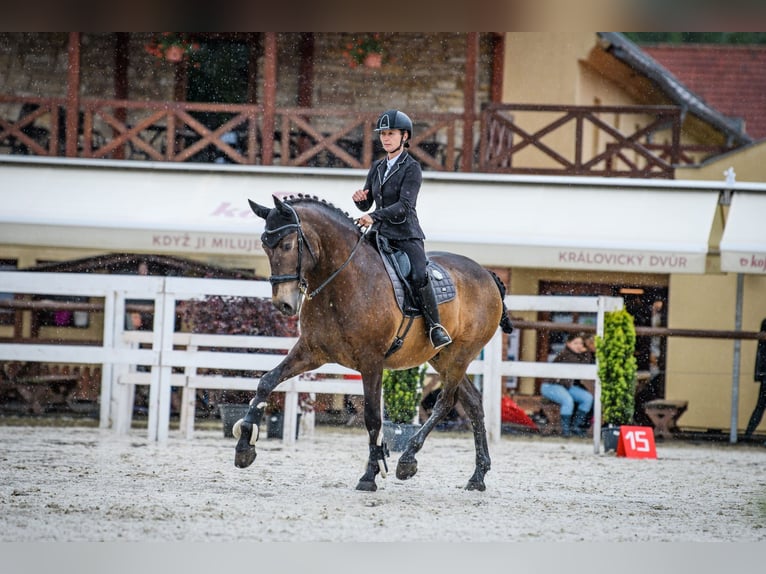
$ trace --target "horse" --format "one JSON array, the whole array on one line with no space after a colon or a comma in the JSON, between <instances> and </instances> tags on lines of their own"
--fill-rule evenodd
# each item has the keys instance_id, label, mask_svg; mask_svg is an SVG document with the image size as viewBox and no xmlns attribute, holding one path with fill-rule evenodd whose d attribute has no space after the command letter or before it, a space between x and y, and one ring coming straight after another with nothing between
<instances>
[{"instance_id":1,"label":"horse","mask_svg":"<svg viewBox=\"0 0 766 574\"><path fill-rule=\"evenodd\" d=\"M466 375L466 370L501 325L506 333L513 329L504 303L505 286L495 274L465 256L444 252L428 252L428 258L438 263L455 281L456 297L440 305L441 322L452 336L452 343L436 351L428 339L423 318L418 315L405 335L400 338L403 314L378 249L366 235L369 229L360 227L346 212L317 197L300 194L281 199L275 195L273 209L249 200L252 211L266 222L261 240L271 267L272 304L286 316L299 315L300 335L295 345L276 367L262 376L246 415L234 424L236 468L250 467L256 457L255 446L269 393L281 382L331 362L359 371L363 379L365 427L369 436L369 453L366 469L355 489L363 491L377 491L376 476L386 477L388 449L382 439L381 385L383 369L400 370L429 363L441 377L443 390L429 418L407 444L397 463L396 477L404 481L417 473L416 455L432 430L459 399L471 421L476 454L474 470L465 489L485 491L485 475L491 469L481 395ZM398 338L401 345L395 352L388 352Z\"/></svg>"}]
</instances>

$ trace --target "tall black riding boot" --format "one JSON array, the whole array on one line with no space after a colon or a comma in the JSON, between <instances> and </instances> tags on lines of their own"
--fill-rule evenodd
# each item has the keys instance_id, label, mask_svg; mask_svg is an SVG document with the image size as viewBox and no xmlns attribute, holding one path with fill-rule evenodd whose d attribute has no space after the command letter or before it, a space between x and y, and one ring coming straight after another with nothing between
<instances>
[{"instance_id":1,"label":"tall black riding boot","mask_svg":"<svg viewBox=\"0 0 766 574\"><path fill-rule=\"evenodd\" d=\"M418 298L427 326L427 333L434 348L439 349L451 343L452 339L444 327L439 322L439 313L435 295L430 280L424 286L418 289Z\"/></svg>"}]
</instances>

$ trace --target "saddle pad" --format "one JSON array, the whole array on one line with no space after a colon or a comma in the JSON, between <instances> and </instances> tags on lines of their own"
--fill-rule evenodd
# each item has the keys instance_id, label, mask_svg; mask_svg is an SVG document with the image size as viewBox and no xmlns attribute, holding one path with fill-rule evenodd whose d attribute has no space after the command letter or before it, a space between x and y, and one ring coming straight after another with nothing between
<instances>
[{"instance_id":1,"label":"saddle pad","mask_svg":"<svg viewBox=\"0 0 766 574\"><path fill-rule=\"evenodd\" d=\"M454 299L456 295L456 288L451 276L441 265L429 260L427 263L427 272L430 276L430 280L435 292L437 305ZM394 289L395 297L398 305L403 314L410 316L415 316L420 315L419 309L409 298L407 291L386 254L382 253L381 257Z\"/></svg>"}]
</instances>

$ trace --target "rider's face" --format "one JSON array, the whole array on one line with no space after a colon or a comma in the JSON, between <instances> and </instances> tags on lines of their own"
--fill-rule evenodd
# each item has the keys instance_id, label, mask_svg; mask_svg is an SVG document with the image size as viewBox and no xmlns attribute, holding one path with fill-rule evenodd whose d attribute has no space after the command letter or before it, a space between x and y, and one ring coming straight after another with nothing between
<instances>
[{"instance_id":1,"label":"rider's face","mask_svg":"<svg viewBox=\"0 0 766 574\"><path fill-rule=\"evenodd\" d=\"M379 137L382 145L386 152L390 153L396 151L406 139L406 133L400 130L390 129L388 130L383 130L379 132Z\"/></svg>"}]
</instances>

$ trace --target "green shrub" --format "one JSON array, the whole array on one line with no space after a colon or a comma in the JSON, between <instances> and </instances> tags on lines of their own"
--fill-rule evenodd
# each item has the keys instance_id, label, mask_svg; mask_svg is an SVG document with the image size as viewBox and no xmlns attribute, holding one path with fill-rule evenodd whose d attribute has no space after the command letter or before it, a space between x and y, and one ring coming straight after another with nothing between
<instances>
[{"instance_id":1,"label":"green shrub","mask_svg":"<svg viewBox=\"0 0 766 574\"><path fill-rule=\"evenodd\" d=\"M635 404L635 390L637 365L635 355L635 347L636 337L633 317L625 310L605 313L604 337L596 337L596 353L598 361L598 373L601 383L601 399L603 420L605 424L621 425L630 423L633 419Z\"/></svg>"},{"instance_id":2,"label":"green shrub","mask_svg":"<svg viewBox=\"0 0 766 574\"><path fill-rule=\"evenodd\" d=\"M409 423L413 421L417 413L419 403L421 399L422 388L427 366L423 366L402 370L384 370L382 379L383 399L388 420L395 423Z\"/></svg>"}]
</instances>

